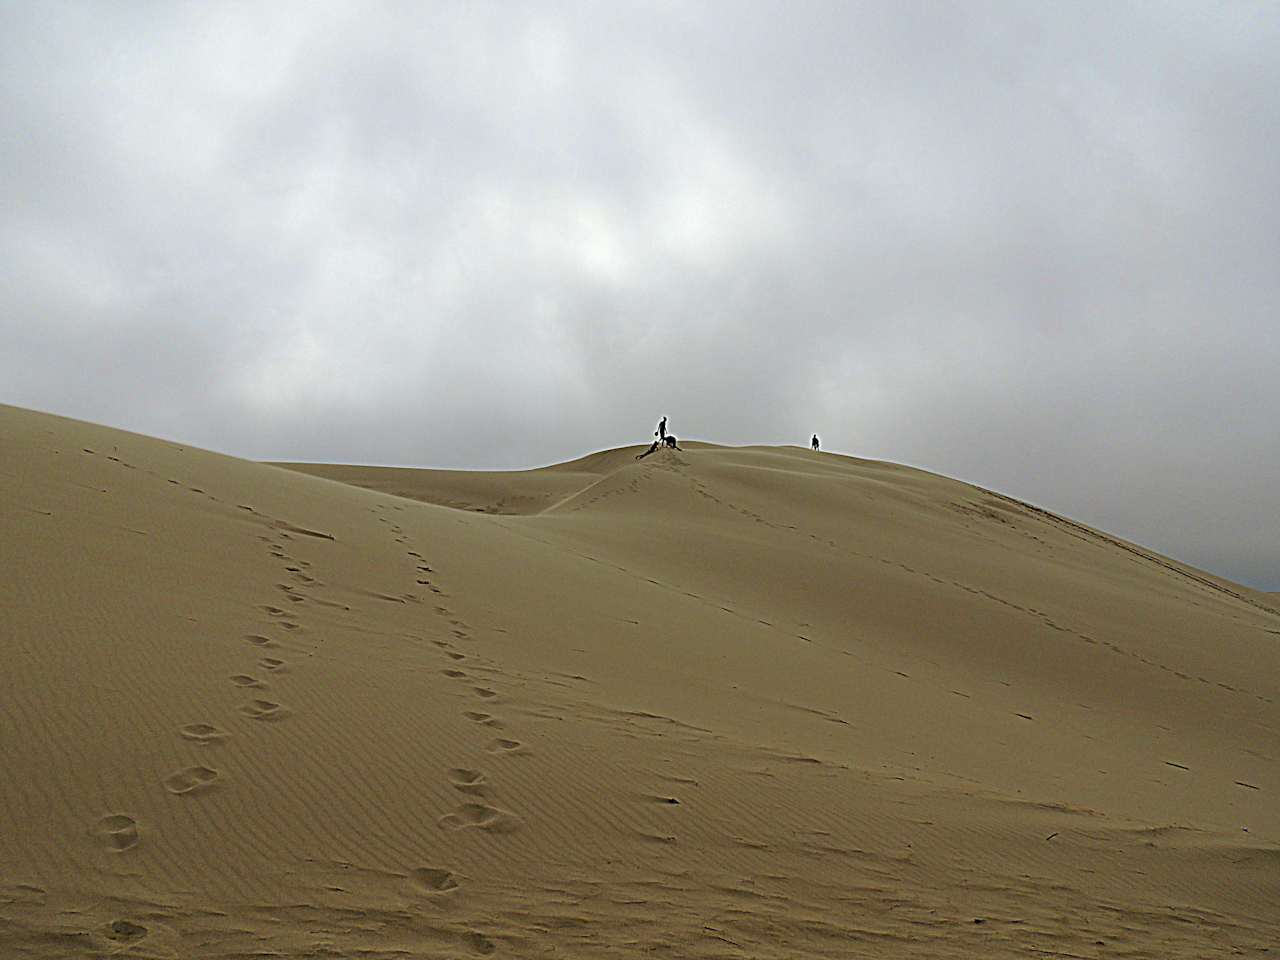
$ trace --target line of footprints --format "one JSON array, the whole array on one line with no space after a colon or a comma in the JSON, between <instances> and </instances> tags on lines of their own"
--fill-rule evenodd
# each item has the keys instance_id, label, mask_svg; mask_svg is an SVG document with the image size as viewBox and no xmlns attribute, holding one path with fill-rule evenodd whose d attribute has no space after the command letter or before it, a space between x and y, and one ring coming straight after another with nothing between
<instances>
[{"instance_id":1,"label":"line of footprints","mask_svg":"<svg viewBox=\"0 0 1280 960\"><path fill-rule=\"evenodd\" d=\"M211 766L196 764L176 771L163 780L164 789L177 796L194 794L213 788L220 780L220 772ZM111 849L127 850L139 842L137 825L131 818L117 814L104 818L100 825ZM304 569L310 566L308 561L293 558L284 550L291 535L282 531L273 536L262 535L258 538L267 544L272 556L286 563L285 571L296 581L304 584L316 582ZM274 701L255 695L239 707L240 713L254 720L278 721L289 716L289 709ZM212 723L198 722L184 725L179 732L183 739L202 745L213 745L223 741L231 735ZM292 631L300 628L297 616L275 605L262 605L262 609L280 629ZM232 675L229 682L246 691L262 690L267 684L252 675L246 673ZM288 669L285 660L263 654L256 663L262 670L275 673ZM260 634L249 634L244 639L261 653L276 646L275 640ZM282 583L281 588L292 602L302 602L305 598L289 585Z\"/></svg>"},{"instance_id":2,"label":"line of footprints","mask_svg":"<svg viewBox=\"0 0 1280 960\"><path fill-rule=\"evenodd\" d=\"M520 829L523 823L517 815L486 803L493 787L481 771L460 767L448 770L449 781L458 792L470 798L439 818L439 826L450 831L478 830L488 834L508 834ZM287 601L296 604L308 600L301 590L318 582L308 571L310 562L292 557L286 549L292 536L283 530L259 537L274 558L280 560L293 584L278 584ZM230 682L251 695L238 709L245 716L256 721L277 722L288 719L290 709L260 693L268 684L248 672L231 675ZM219 785L221 773L210 765L196 764L176 771L164 779L163 786L175 796L187 796L209 790ZM470 685L470 694L483 703L497 699L498 692L473 678L460 665L469 657L455 649L452 641L439 639L431 641L454 665L440 671L446 678ZM114 813L101 819L98 830L109 850L122 851L135 847L139 841L138 824L129 816ZM447 894L460 888L454 872L434 866L419 866L408 871L407 880L417 892L428 895ZM268 635L255 633L243 637L257 655L257 668L270 674L288 671L289 663L269 653L278 643ZM180 737L204 747L225 741L231 734L211 722L194 722L180 728ZM301 629L298 616L288 608L266 603L260 607L272 629L291 632ZM413 578L418 589L425 587L443 598L443 591L431 581L434 571L418 550L408 549L406 555L413 565ZM433 612L448 623L454 641L470 640L469 626L448 607L437 603ZM486 747L490 755L518 755L527 753L521 741L497 735ZM465 719L498 733L504 729L501 719L479 708L462 711ZM412 547L402 528L392 523L389 528L397 544ZM480 936L471 946L480 953L492 952L492 944Z\"/></svg>"},{"instance_id":3,"label":"line of footprints","mask_svg":"<svg viewBox=\"0 0 1280 960\"><path fill-rule=\"evenodd\" d=\"M175 772L164 780L165 789L176 795L186 795L209 789L218 783L220 775L216 769L203 765L194 765ZM259 539L266 544L271 555L285 564L285 571L297 584L311 584L317 581L306 572L311 563L293 557L287 553L286 547L292 538L288 532L280 531L273 535L260 535ZM289 710L280 704L261 695L253 695L237 709L243 715L256 721L275 722L288 718ZM278 673L288 669L285 660L265 654L277 644L270 637L259 634L249 634L243 639L261 655L256 664L263 671ZM224 740L230 735L212 723L192 723L181 727L180 734L184 739L203 745L212 745ZM299 630L300 626L296 615L283 608L268 604L260 608L270 619L272 625L287 631ZM231 683L248 694L265 689L267 684L252 674L240 673L229 677ZM300 603L306 599L297 588L287 583L278 585L290 602Z\"/></svg>"},{"instance_id":4,"label":"line of footprints","mask_svg":"<svg viewBox=\"0 0 1280 960\"><path fill-rule=\"evenodd\" d=\"M138 823L127 814L113 813L102 817L97 823L97 833L108 850L122 852L136 847L140 841ZM194 765L177 771L164 779L164 787L176 796L194 793L213 786L221 776L216 769L202 765ZM182 738L202 744L217 743L229 735L211 723L193 723L180 728ZM263 699L253 699L240 709L249 716L263 720L282 719L288 712L277 703ZM305 561L294 561L285 554L283 544L263 535L262 540L270 542L273 555L290 562L288 569L303 583L312 581L301 569L309 564ZM189 485L176 478L162 478L160 474L145 469L143 472L216 502L221 500L199 487ZM281 625L288 629L297 629L296 618L275 607L265 607L268 613L282 618ZM247 674L233 676L231 681L241 687L260 688L264 684ZM284 661L265 656L258 663L264 670L273 671L284 668ZM269 638L255 635L246 639L263 648L274 644ZM105 459L131 470L135 467L112 454ZM94 450L85 446L83 453L93 456L99 455ZM289 534L282 531L280 537L290 539ZM254 513L251 507L241 507ZM301 600L297 595L290 598Z\"/></svg>"},{"instance_id":5,"label":"line of footprints","mask_svg":"<svg viewBox=\"0 0 1280 960\"><path fill-rule=\"evenodd\" d=\"M510 834L522 828L522 821L518 815L487 802L494 787L481 770L457 766L446 773L454 789L469 798L438 819L439 826L450 831L479 831L491 835ZM469 626L446 605L438 604L433 608L436 615L447 622L452 640L437 639L430 641L454 664L439 671L447 678L470 687L469 693L484 704L492 702L499 696L498 692L472 677L460 664L470 658L454 648L456 642L470 640ZM432 897L459 890L459 880L452 871L434 866L420 866L409 871L408 880L418 892ZM434 572L398 525L383 516L382 522L387 523L396 543L409 548L405 554L416 566L415 577L418 585L429 587L435 594L444 595L429 579ZM521 741L504 736L496 736L486 747L491 755L528 755ZM498 717L482 709L467 709L462 712L467 720L497 733L505 727ZM490 953L495 946L478 933L469 945L478 953Z\"/></svg>"},{"instance_id":6,"label":"line of footprints","mask_svg":"<svg viewBox=\"0 0 1280 960\"><path fill-rule=\"evenodd\" d=\"M197 763L178 770L162 780L164 788L175 796L193 795L214 788L220 782L221 774L215 767ZM103 817L98 824L98 832L108 850L120 852L135 848L140 841L138 824L132 817L117 813ZM285 563L285 572L298 584L309 584L317 582L306 571L309 561L292 558L285 550L291 535L283 530L271 536L259 535L273 556ZM287 707L259 695L253 696L237 708L243 715L258 721L280 721L290 716ZM180 727L179 734L184 739L203 746L215 745L227 739L231 734L212 723L194 722ZM243 639L260 654L257 665L260 669L272 673L284 672L288 667L285 660L266 654L277 642L263 634L250 634ZM288 631L301 629L297 616L285 609L269 604L260 608L270 619L272 625ZM243 673L230 676L230 683L247 692L265 689L267 683L250 674ZM279 584L286 596L293 602L301 602L306 599L290 584Z\"/></svg>"}]
</instances>

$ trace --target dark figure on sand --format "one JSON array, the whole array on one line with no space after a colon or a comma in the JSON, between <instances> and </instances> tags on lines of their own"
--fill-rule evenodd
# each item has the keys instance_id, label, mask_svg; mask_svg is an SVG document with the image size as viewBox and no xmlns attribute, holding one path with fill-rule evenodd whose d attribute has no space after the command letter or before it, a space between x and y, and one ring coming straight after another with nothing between
<instances>
[{"instance_id":1,"label":"dark figure on sand","mask_svg":"<svg viewBox=\"0 0 1280 960\"><path fill-rule=\"evenodd\" d=\"M665 442L666 438L666 427L667 419L665 416L659 421L658 428L654 435L659 437L660 442Z\"/></svg>"},{"instance_id":2,"label":"dark figure on sand","mask_svg":"<svg viewBox=\"0 0 1280 960\"><path fill-rule=\"evenodd\" d=\"M819 439L816 434L812 436L811 444L812 450L817 451L819 450Z\"/></svg>"},{"instance_id":3,"label":"dark figure on sand","mask_svg":"<svg viewBox=\"0 0 1280 960\"><path fill-rule=\"evenodd\" d=\"M675 435L664 435L663 439L654 441L646 451L636 456L636 459L642 459L657 451L661 445L671 449L681 450L683 449L678 447Z\"/></svg>"}]
</instances>

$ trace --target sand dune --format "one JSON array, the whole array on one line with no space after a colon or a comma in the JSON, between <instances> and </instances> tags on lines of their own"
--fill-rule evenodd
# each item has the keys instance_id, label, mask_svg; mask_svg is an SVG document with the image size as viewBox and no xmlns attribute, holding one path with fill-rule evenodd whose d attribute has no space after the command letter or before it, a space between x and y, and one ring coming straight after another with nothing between
<instances>
[{"instance_id":1,"label":"sand dune","mask_svg":"<svg viewBox=\"0 0 1280 960\"><path fill-rule=\"evenodd\" d=\"M463 956L876 957L1265 955L1280 943L1280 601L1002 495L909 468L795 449L698 445L636 461L634 447L540 470L500 474L253 462L10 407L0 407L1 601L0 957L456 957Z\"/></svg>"}]
</instances>

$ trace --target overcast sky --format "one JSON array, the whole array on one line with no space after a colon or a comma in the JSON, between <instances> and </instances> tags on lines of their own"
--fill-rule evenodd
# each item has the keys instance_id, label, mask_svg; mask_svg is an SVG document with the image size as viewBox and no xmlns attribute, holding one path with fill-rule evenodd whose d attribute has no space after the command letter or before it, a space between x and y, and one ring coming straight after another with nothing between
<instances>
[{"instance_id":1,"label":"overcast sky","mask_svg":"<svg viewBox=\"0 0 1280 960\"><path fill-rule=\"evenodd\" d=\"M272 3L0 2L0 400L254 457L487 468L533 466L647 438L663 413L677 435L728 443L804 443L815 430L829 449L925 466L1031 500L1249 584L1280 590L1280 14L1270 3L709 3Z\"/></svg>"}]
</instances>

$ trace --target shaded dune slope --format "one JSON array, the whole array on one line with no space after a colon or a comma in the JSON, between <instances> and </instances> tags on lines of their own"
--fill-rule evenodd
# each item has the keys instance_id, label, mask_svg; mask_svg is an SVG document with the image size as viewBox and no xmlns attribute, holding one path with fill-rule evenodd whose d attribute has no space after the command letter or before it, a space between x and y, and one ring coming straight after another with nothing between
<instances>
[{"instance_id":1,"label":"shaded dune slope","mask_svg":"<svg viewBox=\"0 0 1280 960\"><path fill-rule=\"evenodd\" d=\"M635 461L636 447L541 470L490 474L313 465L278 468L29 411L0 406L3 764L0 792L0 941L6 956L691 956L1019 956L1051 950L1082 956L1209 956L1275 945L1280 894L1280 616L1272 599L1001 495L908 468L792 449L696 446Z\"/></svg>"}]
</instances>

